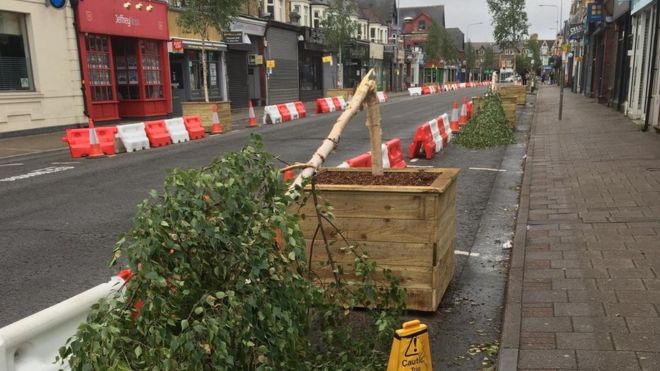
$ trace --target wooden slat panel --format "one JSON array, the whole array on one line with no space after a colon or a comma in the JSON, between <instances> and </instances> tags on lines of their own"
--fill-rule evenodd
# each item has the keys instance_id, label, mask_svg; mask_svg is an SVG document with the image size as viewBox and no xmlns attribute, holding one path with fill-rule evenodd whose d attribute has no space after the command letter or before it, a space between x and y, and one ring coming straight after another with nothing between
<instances>
[{"instance_id":1,"label":"wooden slat panel","mask_svg":"<svg viewBox=\"0 0 660 371\"><path fill-rule=\"evenodd\" d=\"M433 272L434 268L410 267L397 267L379 266L374 276L375 283L386 283L382 270L386 268L391 270L393 274L401 279L400 286L405 288L432 289L433 281L434 277ZM312 269L319 277L321 281L326 283L330 282L334 282L334 277L330 265L325 265L313 264ZM355 275L352 266L348 264L340 264L344 271L342 279L346 281L359 281Z\"/></svg>"},{"instance_id":2,"label":"wooden slat panel","mask_svg":"<svg viewBox=\"0 0 660 371\"><path fill-rule=\"evenodd\" d=\"M333 208L333 214L337 217L357 218L372 217L376 215L380 217L392 219L412 219L416 220L427 219L435 219L437 216L432 213L432 208L430 211L427 205L431 205L438 200L438 195L434 194L418 195L403 193L385 193L379 192L367 193L363 193L349 191L345 192L325 192L321 191L318 195L321 204L327 201ZM314 207L311 200L301 209L300 214L307 216L314 216Z\"/></svg>"},{"instance_id":3,"label":"wooden slat panel","mask_svg":"<svg viewBox=\"0 0 660 371\"><path fill-rule=\"evenodd\" d=\"M428 267L433 267L434 264L433 255L434 244L412 244L398 243L376 242L361 242L359 251L367 251L370 260L376 261L380 265L385 265L394 267L403 266ZM343 263L352 263L356 256L352 254L347 254L340 250L346 244L342 241L336 241L332 240L330 246L330 250L334 260ZM315 242L314 249L314 253L311 257L313 262L323 261L327 261L327 254L321 237ZM306 240L308 260L311 243L311 240Z\"/></svg>"},{"instance_id":4,"label":"wooden slat panel","mask_svg":"<svg viewBox=\"0 0 660 371\"><path fill-rule=\"evenodd\" d=\"M404 243L432 243L437 241L439 229L436 221L412 220L379 219L357 218L340 218L332 221L349 241L397 242ZM307 238L312 238L317 226L317 221L311 218L307 218L298 222L304 234ZM326 227L326 231L331 239L335 239L337 232Z\"/></svg>"}]
</instances>

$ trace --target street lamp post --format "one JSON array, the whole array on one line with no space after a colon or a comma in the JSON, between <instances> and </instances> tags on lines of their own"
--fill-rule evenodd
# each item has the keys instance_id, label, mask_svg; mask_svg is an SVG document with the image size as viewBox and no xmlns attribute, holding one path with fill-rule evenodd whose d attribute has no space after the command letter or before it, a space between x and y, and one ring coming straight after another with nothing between
<instances>
[{"instance_id":1,"label":"street lamp post","mask_svg":"<svg viewBox=\"0 0 660 371\"><path fill-rule=\"evenodd\" d=\"M561 54L559 75L560 97L558 118L560 122L562 120L563 108L564 86L564 52L562 47ZM562 28L560 28L560 24L563 23L563 0L560 0L560 6L548 4L540 4L539 7L553 7L557 8L557 30L558 36L561 32ZM561 40L563 44L563 37L558 37L558 40Z\"/></svg>"},{"instance_id":2,"label":"street lamp post","mask_svg":"<svg viewBox=\"0 0 660 371\"><path fill-rule=\"evenodd\" d=\"M470 36L469 38L470 32L470 28L471 26L480 25L484 24L484 22L475 22L477 23L472 23L467 25L466 38L468 43L470 43ZM471 71L468 70L471 69L472 66L467 66L467 62L466 64L466 68L468 76L468 81L471 81Z\"/></svg>"}]
</instances>

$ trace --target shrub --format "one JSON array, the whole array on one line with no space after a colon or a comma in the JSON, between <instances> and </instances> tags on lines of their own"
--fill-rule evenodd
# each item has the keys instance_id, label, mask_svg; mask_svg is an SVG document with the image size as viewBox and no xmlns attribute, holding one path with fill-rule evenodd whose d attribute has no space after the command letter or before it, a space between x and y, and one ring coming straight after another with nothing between
<instances>
[{"instance_id":1,"label":"shrub","mask_svg":"<svg viewBox=\"0 0 660 371\"><path fill-rule=\"evenodd\" d=\"M261 141L256 138L239 153L228 154L202 169L172 170L167 175L162 196L152 190L151 197L139 205L132 230L115 245L113 264L124 255L134 275L125 286L125 293L105 299L94 305L88 318L60 351L59 361L70 365L72 370L225 370L384 369L387 361L388 345L403 309L404 292L392 277L390 286L378 288L370 277L376 267L361 254L356 253L355 266L363 276L362 285L333 284L324 286L317 283L306 267L305 243L297 223L297 215L288 211L295 207L271 155L263 151ZM369 310L355 313L352 307L367 302L372 303ZM386 310L376 310L373 303L388 304ZM281 232L283 244L276 244L276 230ZM143 301L143 306L136 312L135 304Z\"/></svg>"},{"instance_id":2,"label":"shrub","mask_svg":"<svg viewBox=\"0 0 660 371\"><path fill-rule=\"evenodd\" d=\"M475 113L466 126L462 127L456 143L464 147L472 149L483 149L501 145L506 145L515 143L515 138L512 130L508 127L500 96L494 92L486 96L481 109Z\"/></svg>"}]
</instances>

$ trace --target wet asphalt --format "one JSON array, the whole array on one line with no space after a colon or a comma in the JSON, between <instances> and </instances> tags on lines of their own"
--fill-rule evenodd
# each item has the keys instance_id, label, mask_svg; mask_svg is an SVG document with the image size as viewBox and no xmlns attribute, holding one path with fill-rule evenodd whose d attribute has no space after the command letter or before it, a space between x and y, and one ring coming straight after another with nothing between
<instances>
[{"instance_id":1,"label":"wet asphalt","mask_svg":"<svg viewBox=\"0 0 660 371\"><path fill-rule=\"evenodd\" d=\"M201 140L153 150L94 160L80 159L74 160L64 151L0 160L0 179L24 175L39 169L61 168L56 172L0 183L0 281L0 327L22 318L108 280L113 273L106 265L118 235L130 228L136 205L146 198L150 189L160 189L166 169L204 166L221 153L240 149L254 132L263 136L267 150L287 162L305 162L325 137L339 114L331 113L280 125L250 129L243 127L229 133ZM507 272L508 250L501 247L511 236L518 191L520 165L526 144L526 125L520 125L518 134L519 144L475 151L453 145L433 159L409 163L416 166L461 167L457 204L457 237L456 274L438 311L432 314L414 313L409 314L430 325L434 369L474 370L489 367L482 354L469 355L472 344L496 344L502 320L502 305ZM417 125L449 111L454 101L486 92L482 87L430 96L397 98L381 106L383 140L400 137L406 153ZM335 166L349 158L369 150L369 134L364 124L365 114L361 113L346 127L337 151L330 156L326 165ZM21 166L1 166L19 162ZM529 113L522 116L529 121Z\"/></svg>"}]
</instances>

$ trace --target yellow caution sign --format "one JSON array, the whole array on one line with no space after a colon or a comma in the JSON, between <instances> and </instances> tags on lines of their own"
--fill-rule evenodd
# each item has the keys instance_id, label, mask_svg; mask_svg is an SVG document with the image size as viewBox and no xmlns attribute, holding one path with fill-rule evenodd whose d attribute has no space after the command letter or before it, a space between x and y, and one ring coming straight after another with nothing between
<instances>
[{"instance_id":1,"label":"yellow caution sign","mask_svg":"<svg viewBox=\"0 0 660 371\"><path fill-rule=\"evenodd\" d=\"M432 365L431 352L427 326L418 320L413 320L403 324L403 328L396 331L393 342L390 354L387 371L432 371Z\"/></svg>"}]
</instances>

